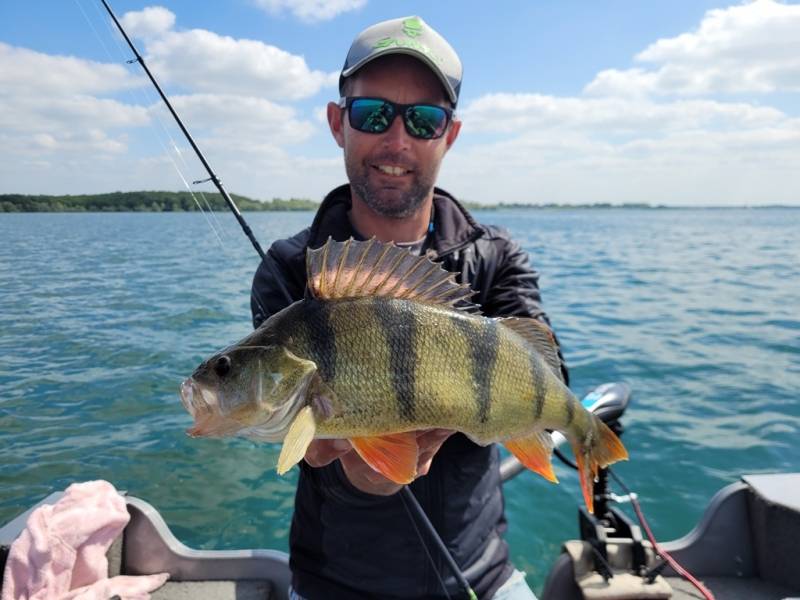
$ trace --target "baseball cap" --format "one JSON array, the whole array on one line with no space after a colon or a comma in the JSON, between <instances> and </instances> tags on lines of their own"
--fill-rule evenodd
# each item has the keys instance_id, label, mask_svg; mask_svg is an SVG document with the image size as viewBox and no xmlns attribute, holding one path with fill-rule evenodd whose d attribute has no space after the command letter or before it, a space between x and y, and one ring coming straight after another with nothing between
<instances>
[{"instance_id":1,"label":"baseball cap","mask_svg":"<svg viewBox=\"0 0 800 600\"><path fill-rule=\"evenodd\" d=\"M384 21L373 25L362 31L352 43L340 75L339 88L341 93L345 78L349 77L369 62L379 57L391 54L405 54L421 60L435 73L442 83L451 102L456 105L460 90L463 70L461 62L455 51L443 37L418 16L410 16Z\"/></svg>"}]
</instances>

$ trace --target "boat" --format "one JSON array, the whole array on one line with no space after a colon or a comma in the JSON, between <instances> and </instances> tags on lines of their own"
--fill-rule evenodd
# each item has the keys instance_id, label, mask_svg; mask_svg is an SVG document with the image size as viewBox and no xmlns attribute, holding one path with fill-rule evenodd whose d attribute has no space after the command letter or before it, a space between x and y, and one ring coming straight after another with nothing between
<instances>
[{"instance_id":1,"label":"boat","mask_svg":"<svg viewBox=\"0 0 800 600\"><path fill-rule=\"evenodd\" d=\"M800 554L796 551L800 533L800 473L744 474L739 481L722 488L710 501L701 520L686 536L658 545L698 579L719 599L780 600L800 599ZM231 600L288 600L290 577L288 553L267 549L210 551L189 548L174 536L155 506L134 495L124 495L131 520L108 551L109 575L137 575L170 572L170 580L152 595L154 600L200 599ZM694 600L704 597L659 556L638 525L614 504L631 499L608 493L607 475L602 472L596 486L596 515L591 515L582 507L578 509L580 538L566 541L547 578L540 600L663 598ZM620 382L600 385L581 400L584 405L612 427L621 431L620 420L631 398L630 388ZM24 529L28 516L38 505L55 503L64 493L56 491L0 528L0 578L12 543ZM508 481L525 469L513 456L501 463L502 481ZM556 448L566 441L560 434L553 433Z\"/></svg>"}]
</instances>

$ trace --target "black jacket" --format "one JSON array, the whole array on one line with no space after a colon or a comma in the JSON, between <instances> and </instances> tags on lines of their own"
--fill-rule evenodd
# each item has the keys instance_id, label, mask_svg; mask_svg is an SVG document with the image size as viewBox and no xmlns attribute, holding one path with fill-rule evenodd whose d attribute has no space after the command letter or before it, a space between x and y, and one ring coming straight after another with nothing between
<instances>
[{"instance_id":1,"label":"black jacket","mask_svg":"<svg viewBox=\"0 0 800 600\"><path fill-rule=\"evenodd\" d=\"M295 591L311 600L381 598L444 598L440 576L453 599L462 597L451 573L429 540L424 547L399 496L382 497L363 493L348 482L338 460L328 466L317 469L301 463L290 537L290 560ZM506 542L501 537L506 528L497 447L479 447L460 434L449 437L435 458L429 473L409 486L480 598L490 598L512 573ZM437 188L434 197L434 229L426 241L427 253L478 293L472 298L486 316L529 316L548 322L540 304L537 273L529 266L527 254L499 228L481 225L450 195ZM342 186L328 194L310 227L287 239L275 241L254 277L251 301L254 326L258 327L266 318L303 296L306 282L304 249L320 247L330 236L339 242L357 236L346 215L350 207L350 187Z\"/></svg>"}]
</instances>

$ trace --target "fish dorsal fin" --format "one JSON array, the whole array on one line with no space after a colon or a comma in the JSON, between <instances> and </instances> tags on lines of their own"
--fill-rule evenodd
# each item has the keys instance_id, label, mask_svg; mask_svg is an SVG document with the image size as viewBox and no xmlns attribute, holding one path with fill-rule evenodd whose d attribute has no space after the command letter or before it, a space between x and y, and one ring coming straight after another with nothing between
<instances>
[{"instance_id":1,"label":"fish dorsal fin","mask_svg":"<svg viewBox=\"0 0 800 600\"><path fill-rule=\"evenodd\" d=\"M561 370L561 361L558 354L558 349L554 335L548 326L537 319L517 317L500 318L500 324L512 330L522 337L526 342L544 358L546 363L557 376L563 381L563 374Z\"/></svg>"},{"instance_id":2,"label":"fish dorsal fin","mask_svg":"<svg viewBox=\"0 0 800 600\"><path fill-rule=\"evenodd\" d=\"M358 241L351 238L344 242L337 242L330 238L321 248L307 251L306 259L308 290L312 296L321 299L337 299L367 297L384 297L410 300L452 307L458 304L462 307L474 293L468 285L457 284L454 275L424 256L416 256L407 250L390 243L382 243L373 238L367 241Z\"/></svg>"}]
</instances>

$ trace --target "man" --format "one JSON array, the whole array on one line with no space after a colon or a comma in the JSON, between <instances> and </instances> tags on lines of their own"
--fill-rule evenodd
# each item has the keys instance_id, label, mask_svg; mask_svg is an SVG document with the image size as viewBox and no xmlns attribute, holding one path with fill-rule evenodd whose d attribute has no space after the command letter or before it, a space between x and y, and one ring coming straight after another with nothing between
<instances>
[{"instance_id":1,"label":"man","mask_svg":"<svg viewBox=\"0 0 800 600\"><path fill-rule=\"evenodd\" d=\"M548 322L540 306L537 275L528 264L527 255L499 229L478 224L451 195L434 186L442 160L457 138L462 124L454 116L462 75L461 61L447 42L417 16L382 22L367 29L354 40L340 76L340 102L327 105L330 132L343 151L349 184L333 190L324 200L311 226L293 237L275 242L254 277L251 302L255 326L303 295L305 286L305 249L320 247L330 236L337 240L375 238L406 246L413 252L426 253L477 291L474 300L488 316L529 316ZM293 595L307 600L381 598L455 598L464 597L447 566L430 541L421 539L398 493L400 487L368 467L345 440L316 440L311 444L301 465L290 538ZM509 564L507 546L501 536L506 529L497 447L478 447L461 434L442 430L419 431L419 478L409 486L480 598L533 599L522 575Z\"/></svg>"}]
</instances>

